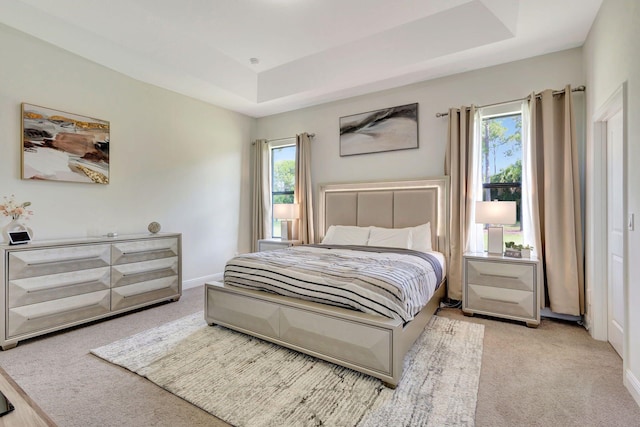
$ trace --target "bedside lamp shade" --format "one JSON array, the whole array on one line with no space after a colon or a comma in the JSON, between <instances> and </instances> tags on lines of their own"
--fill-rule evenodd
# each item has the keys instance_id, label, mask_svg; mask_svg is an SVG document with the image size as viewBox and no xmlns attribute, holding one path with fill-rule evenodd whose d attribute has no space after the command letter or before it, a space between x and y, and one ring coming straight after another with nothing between
<instances>
[{"instance_id":1,"label":"bedside lamp shade","mask_svg":"<svg viewBox=\"0 0 640 427\"><path fill-rule=\"evenodd\" d=\"M275 219L288 220L295 219L299 218L299 204L273 204L273 216Z\"/></svg>"},{"instance_id":2,"label":"bedside lamp shade","mask_svg":"<svg viewBox=\"0 0 640 427\"><path fill-rule=\"evenodd\" d=\"M292 236L292 222L291 220L299 218L299 204L273 204L273 218L281 220L281 239L285 240L289 240Z\"/></svg>"},{"instance_id":3,"label":"bedside lamp shade","mask_svg":"<svg viewBox=\"0 0 640 427\"><path fill-rule=\"evenodd\" d=\"M490 224L488 228L488 253L493 254L502 254L503 250L503 228L500 226L496 227L491 225L516 224L516 202L510 201L477 201L476 208L475 223Z\"/></svg>"}]
</instances>

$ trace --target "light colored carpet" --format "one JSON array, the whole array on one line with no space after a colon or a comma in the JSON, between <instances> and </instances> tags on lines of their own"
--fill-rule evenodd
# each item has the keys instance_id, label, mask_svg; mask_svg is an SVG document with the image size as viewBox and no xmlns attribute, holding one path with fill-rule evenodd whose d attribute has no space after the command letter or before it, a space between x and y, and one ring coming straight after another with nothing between
<instances>
[{"instance_id":1,"label":"light colored carpet","mask_svg":"<svg viewBox=\"0 0 640 427\"><path fill-rule=\"evenodd\" d=\"M537 329L526 328L521 322L512 322L479 316L464 317L459 309L444 308L438 312L438 316L484 325L482 364L475 418L475 427L545 427L552 426L575 427L626 427L639 425L640 408L623 384L623 362L608 343L593 340L584 328L576 324L544 318ZM109 363L89 353L90 349L97 348L202 310L204 306L204 287L185 290L180 301L148 308L121 316L21 342L16 348L0 352L0 364L42 409L61 427L229 427L226 423L138 375Z\"/></svg>"},{"instance_id":2,"label":"light colored carpet","mask_svg":"<svg viewBox=\"0 0 640 427\"><path fill-rule=\"evenodd\" d=\"M484 326L476 324L434 316L405 359L405 373L399 385L394 391L384 387L379 380L218 326L207 327L201 312L92 350L92 354L129 369L212 414L236 426L306 425L363 426L395 425L473 426L481 364Z\"/></svg>"}]
</instances>

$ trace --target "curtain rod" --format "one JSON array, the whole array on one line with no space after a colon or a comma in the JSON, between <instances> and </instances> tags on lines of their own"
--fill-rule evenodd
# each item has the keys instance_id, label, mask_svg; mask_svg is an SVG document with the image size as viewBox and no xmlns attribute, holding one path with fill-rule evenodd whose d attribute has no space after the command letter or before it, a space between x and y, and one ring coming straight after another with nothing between
<instances>
[{"instance_id":1,"label":"curtain rod","mask_svg":"<svg viewBox=\"0 0 640 427\"><path fill-rule=\"evenodd\" d=\"M265 143L280 141L290 139L294 139L298 136L293 136L291 137L286 137L273 139L265 140ZM308 134L309 138L313 138L315 137L315 133L310 133L312 134ZM254 145L256 141L252 141L252 145Z\"/></svg>"},{"instance_id":2,"label":"curtain rod","mask_svg":"<svg viewBox=\"0 0 640 427\"><path fill-rule=\"evenodd\" d=\"M502 104L506 104L514 102L526 100L529 97L524 97L526 98L521 98L513 100L489 104L475 107L478 108L483 108L500 105ZM586 90L586 87L583 85L581 85L576 87L571 90L573 92L581 92ZM448 116L448 112L443 113L436 113L437 118ZM553 91L553 95L561 94L565 92L565 89ZM541 95L541 93L535 95L538 99Z\"/></svg>"}]
</instances>

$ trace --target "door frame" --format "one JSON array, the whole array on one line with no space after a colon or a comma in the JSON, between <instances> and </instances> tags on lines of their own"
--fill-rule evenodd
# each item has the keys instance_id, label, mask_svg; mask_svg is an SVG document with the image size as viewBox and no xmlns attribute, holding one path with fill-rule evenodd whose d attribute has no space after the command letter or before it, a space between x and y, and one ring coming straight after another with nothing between
<instances>
[{"instance_id":1,"label":"door frame","mask_svg":"<svg viewBox=\"0 0 640 427\"><path fill-rule=\"evenodd\" d=\"M589 183L591 187L587 194L592 203L588 203L587 238L588 244L586 254L588 303L591 310L589 329L593 338L606 341L608 337L608 269L607 254L608 250L607 221L607 120L621 110L623 123L622 130L623 139L622 144L623 158L627 159L628 122L627 113L627 82L624 82L596 112L593 116L593 143L590 150L592 171ZM628 302L628 226L623 231L623 253L624 257L623 272L623 294L625 303L623 351L623 370L627 369L629 343ZM627 165L626 161L622 164L623 186L623 213L628 216L627 195L628 184L627 175Z\"/></svg>"}]
</instances>

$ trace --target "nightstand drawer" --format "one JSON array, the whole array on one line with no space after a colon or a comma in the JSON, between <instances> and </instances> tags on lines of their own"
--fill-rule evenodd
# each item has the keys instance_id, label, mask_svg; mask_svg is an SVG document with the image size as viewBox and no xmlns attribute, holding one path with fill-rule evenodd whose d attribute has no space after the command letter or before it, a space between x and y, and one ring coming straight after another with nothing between
<instances>
[{"instance_id":1,"label":"nightstand drawer","mask_svg":"<svg viewBox=\"0 0 640 427\"><path fill-rule=\"evenodd\" d=\"M530 291L517 290L487 286L468 284L466 307L477 312L484 312L488 314L496 314L535 319L536 317L534 298L535 294Z\"/></svg>"},{"instance_id":2,"label":"nightstand drawer","mask_svg":"<svg viewBox=\"0 0 640 427\"><path fill-rule=\"evenodd\" d=\"M535 265L531 264L521 264L502 262L498 262L474 260L468 260L466 270L467 277L466 280L469 285L481 285L498 288L499 291L509 289L529 292L533 292L535 277Z\"/></svg>"},{"instance_id":3,"label":"nightstand drawer","mask_svg":"<svg viewBox=\"0 0 640 427\"><path fill-rule=\"evenodd\" d=\"M292 240L270 239L262 239L258 241L258 252L281 249L301 244L299 240Z\"/></svg>"}]
</instances>

